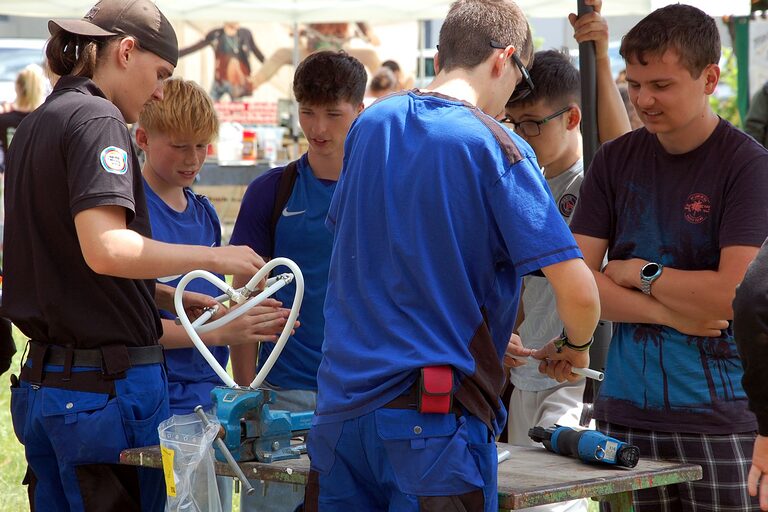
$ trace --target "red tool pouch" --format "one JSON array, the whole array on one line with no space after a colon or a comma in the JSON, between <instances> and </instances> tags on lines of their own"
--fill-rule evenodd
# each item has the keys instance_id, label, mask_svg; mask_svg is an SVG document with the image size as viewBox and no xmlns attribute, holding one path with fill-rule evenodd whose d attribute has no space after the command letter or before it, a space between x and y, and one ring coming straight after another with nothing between
<instances>
[{"instance_id":1,"label":"red tool pouch","mask_svg":"<svg viewBox=\"0 0 768 512\"><path fill-rule=\"evenodd\" d=\"M426 367L421 369L418 409L420 413L433 413L446 414L452 411L453 370L450 365Z\"/></svg>"}]
</instances>

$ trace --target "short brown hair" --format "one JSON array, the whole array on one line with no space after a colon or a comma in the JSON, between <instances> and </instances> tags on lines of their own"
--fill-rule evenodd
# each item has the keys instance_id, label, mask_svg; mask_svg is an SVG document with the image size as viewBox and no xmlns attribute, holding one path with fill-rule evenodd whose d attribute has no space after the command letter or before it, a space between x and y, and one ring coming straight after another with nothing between
<instances>
[{"instance_id":1,"label":"short brown hair","mask_svg":"<svg viewBox=\"0 0 768 512\"><path fill-rule=\"evenodd\" d=\"M218 132L219 124L212 100L204 90L194 82L177 78L172 78L165 81L163 88L163 99L151 101L145 105L139 117L139 125L150 133L162 133L187 137L192 137L209 142L213 141Z\"/></svg>"},{"instance_id":2,"label":"short brown hair","mask_svg":"<svg viewBox=\"0 0 768 512\"><path fill-rule=\"evenodd\" d=\"M521 106L528 107L542 100L550 105L559 107L574 104L581 106L581 83L579 71L571 62L567 55L556 50L537 51L534 55L534 65L528 69L535 87L530 94L508 105L516 107Z\"/></svg>"},{"instance_id":3,"label":"short brown hair","mask_svg":"<svg viewBox=\"0 0 768 512\"><path fill-rule=\"evenodd\" d=\"M362 102L365 94L367 76L364 66L360 61L343 51L320 51L310 55L299 64L294 74L293 91L297 102L317 106L334 104L341 101L347 102L356 106Z\"/></svg>"},{"instance_id":4,"label":"short brown hair","mask_svg":"<svg viewBox=\"0 0 768 512\"><path fill-rule=\"evenodd\" d=\"M389 67L382 66L374 75L371 80L370 87L371 92L376 93L383 93L395 91L397 84L397 79L394 72Z\"/></svg>"},{"instance_id":5,"label":"short brown hair","mask_svg":"<svg viewBox=\"0 0 768 512\"><path fill-rule=\"evenodd\" d=\"M439 40L439 60L441 68L447 71L457 68L472 69L486 60L495 51L490 43L514 46L520 58L526 62L531 62L533 47L530 28L524 14L518 6L510 0L457 0L452 5L440 31Z\"/></svg>"},{"instance_id":6,"label":"short brown hair","mask_svg":"<svg viewBox=\"0 0 768 512\"><path fill-rule=\"evenodd\" d=\"M677 54L681 64L687 69L693 78L698 78L706 66L718 63L721 52L720 36L714 19L696 7L682 4L672 4L656 10L644 18L623 37L620 49L621 56L628 62L634 58L642 65L647 65L646 56L651 55L660 57L668 50L673 51Z\"/></svg>"}]
</instances>

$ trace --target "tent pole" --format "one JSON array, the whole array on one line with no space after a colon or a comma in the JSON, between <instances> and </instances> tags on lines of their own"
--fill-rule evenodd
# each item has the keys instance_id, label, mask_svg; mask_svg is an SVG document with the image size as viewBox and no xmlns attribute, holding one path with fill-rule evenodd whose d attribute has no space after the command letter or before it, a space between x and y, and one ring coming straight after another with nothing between
<instances>
[{"instance_id":1,"label":"tent pole","mask_svg":"<svg viewBox=\"0 0 768 512\"><path fill-rule=\"evenodd\" d=\"M585 172L587 170L599 145L597 122L597 98L595 45L593 41L579 43L579 55L581 82L582 118L583 156ZM587 6L583 0L578 0L578 15L581 16L594 10L592 6Z\"/></svg>"},{"instance_id":2,"label":"tent pole","mask_svg":"<svg viewBox=\"0 0 768 512\"><path fill-rule=\"evenodd\" d=\"M597 119L597 94L595 46L593 40L579 44L579 55L581 83L582 113L583 164L585 174L599 146ZM590 351L590 368L601 371L605 369L608 349L612 335L612 322L600 320L594 333L594 343ZM599 382L589 382L584 401L587 403L593 403L599 389ZM593 11L593 7L585 4L584 0L578 0L578 15L581 16Z\"/></svg>"},{"instance_id":3,"label":"tent pole","mask_svg":"<svg viewBox=\"0 0 768 512\"><path fill-rule=\"evenodd\" d=\"M737 67L737 103L742 127L748 110L753 91L750 90L749 65L750 55L749 56L750 38L749 31L750 17L746 16L734 16L731 23L735 23L735 36L732 42L736 57Z\"/></svg>"}]
</instances>

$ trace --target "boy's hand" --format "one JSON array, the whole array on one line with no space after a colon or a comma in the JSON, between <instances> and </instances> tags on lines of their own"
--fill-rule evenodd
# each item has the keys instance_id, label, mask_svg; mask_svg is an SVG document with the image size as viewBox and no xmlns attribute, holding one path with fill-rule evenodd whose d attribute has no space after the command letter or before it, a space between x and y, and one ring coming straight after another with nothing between
<instances>
[{"instance_id":1,"label":"boy's hand","mask_svg":"<svg viewBox=\"0 0 768 512\"><path fill-rule=\"evenodd\" d=\"M750 496L759 496L759 501L761 510L768 511L768 438L758 435L755 441L753 450L752 463L748 477L748 488Z\"/></svg>"},{"instance_id":2,"label":"boy's hand","mask_svg":"<svg viewBox=\"0 0 768 512\"><path fill-rule=\"evenodd\" d=\"M632 258L627 260L610 260L603 270L603 273L608 277L616 284L625 288L632 289L641 289L640 273L643 267L648 261L637 258Z\"/></svg>"},{"instance_id":3,"label":"boy's hand","mask_svg":"<svg viewBox=\"0 0 768 512\"><path fill-rule=\"evenodd\" d=\"M585 14L580 17L573 13L569 14L568 18L570 23L574 29L574 37L578 43L589 41L595 41L596 59L608 58L608 26L606 21L600 14L602 4L602 0L585 0L585 4L593 6L594 10L593 12Z\"/></svg>"},{"instance_id":4,"label":"boy's hand","mask_svg":"<svg viewBox=\"0 0 768 512\"><path fill-rule=\"evenodd\" d=\"M533 352L532 357L542 360L539 366L539 371L560 382L570 381L571 382L581 379L582 377L571 372L571 368L575 367L580 368L585 368L589 366L589 351L575 351L563 346L561 353L557 351L554 342L558 337L549 342L542 348Z\"/></svg>"},{"instance_id":5,"label":"boy's hand","mask_svg":"<svg viewBox=\"0 0 768 512\"><path fill-rule=\"evenodd\" d=\"M503 362L506 372L510 368L515 368L527 364L527 358L533 354L534 350L523 346L521 339L518 335L513 333L511 336L503 358Z\"/></svg>"},{"instance_id":6,"label":"boy's hand","mask_svg":"<svg viewBox=\"0 0 768 512\"><path fill-rule=\"evenodd\" d=\"M193 320L199 316L205 308L216 306L218 303L214 298L204 294L189 291L185 291L182 297L182 302L189 318ZM158 309L162 309L171 312L175 312L175 308L174 299L176 288L162 283L156 283L155 288L155 302Z\"/></svg>"},{"instance_id":7,"label":"boy's hand","mask_svg":"<svg viewBox=\"0 0 768 512\"><path fill-rule=\"evenodd\" d=\"M214 251L214 258L212 266L209 270L223 274L242 275L253 276L265 265L265 261L248 246L225 246L210 249ZM263 287L263 281L260 286Z\"/></svg>"},{"instance_id":8,"label":"boy's hand","mask_svg":"<svg viewBox=\"0 0 768 512\"><path fill-rule=\"evenodd\" d=\"M203 313L205 309L219 305L219 304L213 297L200 293L188 291L185 290L182 296L182 303L185 311L192 322ZM175 312L175 307L170 310ZM220 311L225 310L221 306ZM222 315L216 314L217 317Z\"/></svg>"},{"instance_id":9,"label":"boy's hand","mask_svg":"<svg viewBox=\"0 0 768 512\"><path fill-rule=\"evenodd\" d=\"M722 336L722 330L728 329L729 323L727 320L702 320L689 318L667 308L669 312L668 319L662 324L673 328L684 334L691 336L704 337L718 337Z\"/></svg>"},{"instance_id":10,"label":"boy's hand","mask_svg":"<svg viewBox=\"0 0 768 512\"><path fill-rule=\"evenodd\" d=\"M273 299L268 299L250 309L247 313L210 333L214 345L236 345L261 342L276 342L279 333L285 326L290 310L282 307L282 303ZM296 321L295 327L299 327L300 323ZM241 306L234 306L231 311Z\"/></svg>"}]
</instances>

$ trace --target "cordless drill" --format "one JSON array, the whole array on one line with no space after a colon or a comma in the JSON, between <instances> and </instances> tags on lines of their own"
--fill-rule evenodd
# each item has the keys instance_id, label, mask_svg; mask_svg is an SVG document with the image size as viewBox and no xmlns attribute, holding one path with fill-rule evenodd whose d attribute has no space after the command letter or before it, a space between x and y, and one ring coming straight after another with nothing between
<instances>
[{"instance_id":1,"label":"cordless drill","mask_svg":"<svg viewBox=\"0 0 768 512\"><path fill-rule=\"evenodd\" d=\"M562 455L575 457L586 463L603 463L632 468L637 465L639 458L639 448L594 430L580 430L556 425L550 428L536 427L530 429L528 435L535 442L541 442L550 451Z\"/></svg>"}]
</instances>

